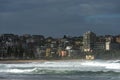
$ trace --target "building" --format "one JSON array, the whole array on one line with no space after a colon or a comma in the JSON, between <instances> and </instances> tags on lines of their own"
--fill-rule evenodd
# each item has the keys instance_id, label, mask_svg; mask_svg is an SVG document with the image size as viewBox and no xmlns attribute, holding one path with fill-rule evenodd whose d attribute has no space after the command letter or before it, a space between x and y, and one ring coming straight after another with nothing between
<instances>
[{"instance_id":1,"label":"building","mask_svg":"<svg viewBox=\"0 0 120 80\"><path fill-rule=\"evenodd\" d=\"M106 42L105 46L106 44L106 48L105 48L107 51L112 50L116 50L120 49L120 45L117 43Z\"/></svg>"},{"instance_id":2,"label":"building","mask_svg":"<svg viewBox=\"0 0 120 80\"><path fill-rule=\"evenodd\" d=\"M119 43L120 43L120 35L118 36L116 36L116 42Z\"/></svg>"},{"instance_id":3,"label":"building","mask_svg":"<svg viewBox=\"0 0 120 80\"><path fill-rule=\"evenodd\" d=\"M105 42L97 42L94 44L94 48L93 49L97 51L98 50L105 50L106 47Z\"/></svg>"},{"instance_id":4,"label":"building","mask_svg":"<svg viewBox=\"0 0 120 80\"><path fill-rule=\"evenodd\" d=\"M87 60L94 60L95 58L95 56L93 55L86 55L85 58Z\"/></svg>"},{"instance_id":5,"label":"building","mask_svg":"<svg viewBox=\"0 0 120 80\"><path fill-rule=\"evenodd\" d=\"M67 46L65 50L68 52L68 57L74 57L79 56L79 58L81 54L81 50L77 48L71 46Z\"/></svg>"},{"instance_id":6,"label":"building","mask_svg":"<svg viewBox=\"0 0 120 80\"><path fill-rule=\"evenodd\" d=\"M96 42L96 34L90 31L87 31L89 32L84 33L83 38L83 51L85 52L89 52L93 50L95 42Z\"/></svg>"},{"instance_id":7,"label":"building","mask_svg":"<svg viewBox=\"0 0 120 80\"><path fill-rule=\"evenodd\" d=\"M109 50L118 50L120 47L119 43L118 43L114 40L116 40L114 37L110 36L108 37L106 37L106 41L105 46L106 44L106 48L107 52Z\"/></svg>"}]
</instances>

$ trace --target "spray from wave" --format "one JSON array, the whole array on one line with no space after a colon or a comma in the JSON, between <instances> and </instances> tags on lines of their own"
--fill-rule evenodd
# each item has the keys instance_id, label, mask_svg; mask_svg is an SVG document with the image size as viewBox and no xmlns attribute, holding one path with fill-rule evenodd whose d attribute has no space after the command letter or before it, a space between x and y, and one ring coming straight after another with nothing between
<instances>
[{"instance_id":1,"label":"spray from wave","mask_svg":"<svg viewBox=\"0 0 120 80\"><path fill-rule=\"evenodd\" d=\"M109 72L120 73L120 60L109 60L105 61L101 60L90 61L82 60L77 60L75 61L55 61L39 62L28 63L20 64L0 64L0 73L10 73L15 74L13 73L17 74L15 73L20 74L64 74L79 73L87 73L85 72L89 73L87 72L98 73L105 73Z\"/></svg>"}]
</instances>

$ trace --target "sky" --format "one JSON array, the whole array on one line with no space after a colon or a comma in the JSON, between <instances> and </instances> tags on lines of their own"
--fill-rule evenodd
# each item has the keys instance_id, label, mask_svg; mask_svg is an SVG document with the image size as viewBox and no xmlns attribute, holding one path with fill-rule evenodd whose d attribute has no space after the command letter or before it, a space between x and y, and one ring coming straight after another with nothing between
<instances>
[{"instance_id":1,"label":"sky","mask_svg":"<svg viewBox=\"0 0 120 80\"><path fill-rule=\"evenodd\" d=\"M120 34L120 0L0 0L0 34L6 33L21 34L19 35L26 34L35 34L47 36L60 37L64 35L73 36L78 36L82 35L87 31L92 31L99 35L104 35L108 34L115 35Z\"/></svg>"}]
</instances>

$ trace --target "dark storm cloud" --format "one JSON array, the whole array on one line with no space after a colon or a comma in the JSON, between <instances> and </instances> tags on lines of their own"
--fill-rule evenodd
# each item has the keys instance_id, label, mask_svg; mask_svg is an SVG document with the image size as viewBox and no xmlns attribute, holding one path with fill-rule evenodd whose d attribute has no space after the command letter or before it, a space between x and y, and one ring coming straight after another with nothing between
<instances>
[{"instance_id":1,"label":"dark storm cloud","mask_svg":"<svg viewBox=\"0 0 120 80\"><path fill-rule=\"evenodd\" d=\"M119 6L120 0L99 0L101 1L95 0L0 0L0 27L1 27L0 31L1 33L10 32L20 34L28 33L35 34L43 34L48 36L50 35L54 36L58 36L66 34L71 35L80 35L84 32L88 30L92 30L98 33L103 34L111 33L112 31L112 34L117 34L120 32L115 29L116 28L114 27L119 28L120 24L120 4Z\"/></svg>"}]
</instances>

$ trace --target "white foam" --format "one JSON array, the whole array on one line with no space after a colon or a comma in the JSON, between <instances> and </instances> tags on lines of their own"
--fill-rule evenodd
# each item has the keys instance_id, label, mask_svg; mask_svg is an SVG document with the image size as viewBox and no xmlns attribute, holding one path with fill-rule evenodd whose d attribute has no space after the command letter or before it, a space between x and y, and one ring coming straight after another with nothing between
<instances>
[{"instance_id":1,"label":"white foam","mask_svg":"<svg viewBox=\"0 0 120 80\"><path fill-rule=\"evenodd\" d=\"M36 69L8 69L4 70L0 70L0 72L4 72L11 73L28 73L34 71Z\"/></svg>"},{"instance_id":2,"label":"white foam","mask_svg":"<svg viewBox=\"0 0 120 80\"><path fill-rule=\"evenodd\" d=\"M38 62L34 63L18 64L0 64L0 72L9 73L31 73L35 71L36 73L38 69L40 71L45 70L47 73L47 69L49 71L53 70L57 72L63 71L61 72L68 71L91 71L95 72L100 71L105 71L103 72L111 71L120 72L120 63L118 63L111 61L113 62L109 61L82 61L78 60L76 61L55 61L57 62L53 61L46 62L40 63Z\"/></svg>"}]
</instances>

